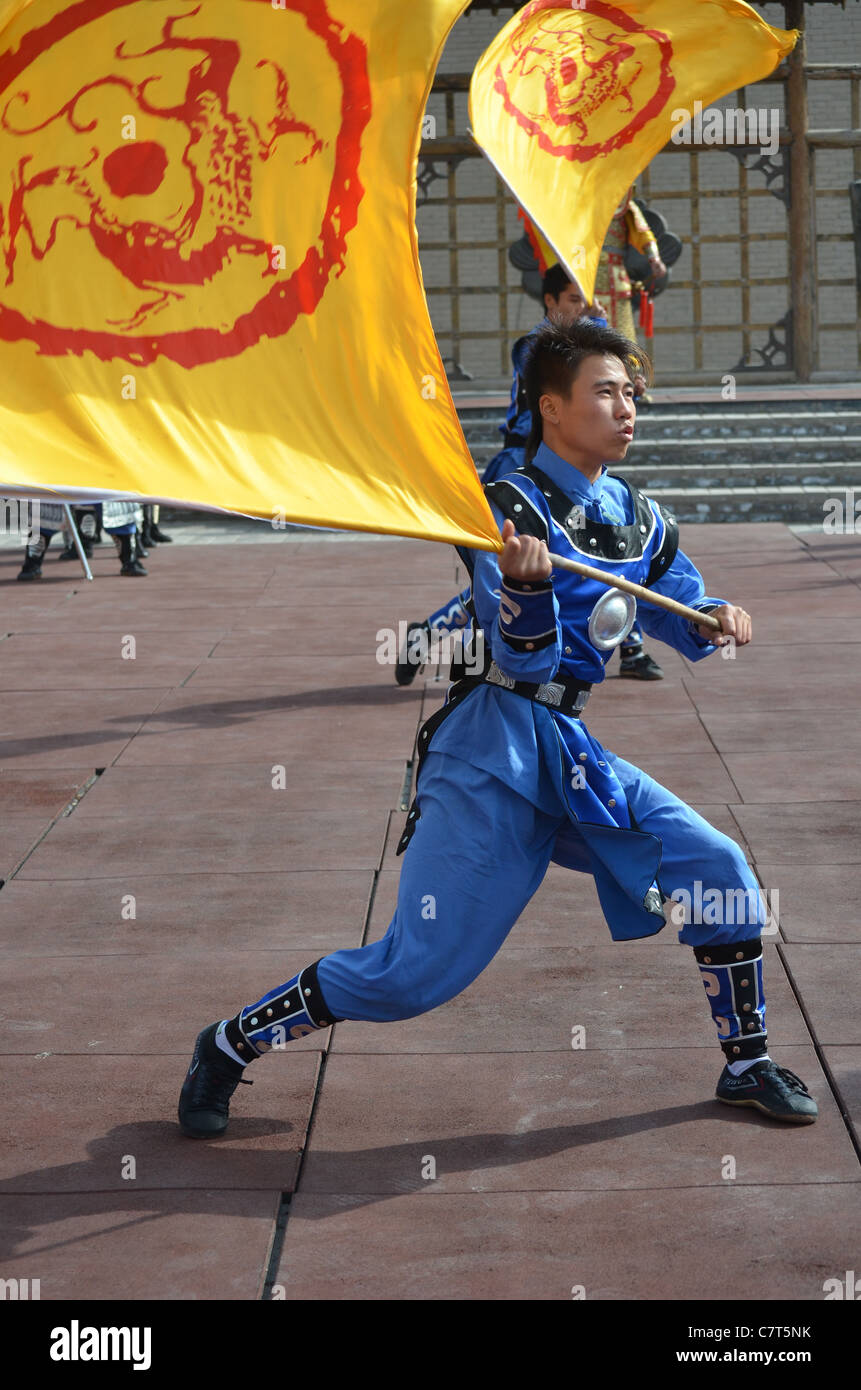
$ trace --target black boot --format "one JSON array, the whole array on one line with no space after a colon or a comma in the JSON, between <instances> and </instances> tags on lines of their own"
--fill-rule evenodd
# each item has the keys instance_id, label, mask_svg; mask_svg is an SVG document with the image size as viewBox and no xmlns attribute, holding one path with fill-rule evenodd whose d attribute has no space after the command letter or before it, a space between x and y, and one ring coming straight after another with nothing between
<instances>
[{"instance_id":1,"label":"black boot","mask_svg":"<svg viewBox=\"0 0 861 1390\"><path fill-rule=\"evenodd\" d=\"M140 543L142 547L148 548L154 543L154 538L152 532L152 517L153 509L151 505L144 505L142 509L143 513L143 522L140 534Z\"/></svg>"},{"instance_id":2,"label":"black boot","mask_svg":"<svg viewBox=\"0 0 861 1390\"><path fill-rule=\"evenodd\" d=\"M144 558L148 558L149 550L144 548L141 535L136 532L133 537L133 550L134 558L139 561Z\"/></svg>"},{"instance_id":3,"label":"black boot","mask_svg":"<svg viewBox=\"0 0 861 1390\"><path fill-rule=\"evenodd\" d=\"M121 575L126 576L145 576L148 572L136 557L134 551L135 535L128 534L117 537L119 551L121 562Z\"/></svg>"},{"instance_id":4,"label":"black boot","mask_svg":"<svg viewBox=\"0 0 861 1390\"><path fill-rule=\"evenodd\" d=\"M161 530L158 524L160 509L154 505L149 508L150 516L150 529L151 537L153 541L160 544L171 543L173 538Z\"/></svg>"},{"instance_id":5,"label":"black boot","mask_svg":"<svg viewBox=\"0 0 861 1390\"><path fill-rule=\"evenodd\" d=\"M25 554L24 563L16 578L20 581L26 582L42 579L42 560L52 538L52 534L41 532L38 540L28 545Z\"/></svg>"}]
</instances>

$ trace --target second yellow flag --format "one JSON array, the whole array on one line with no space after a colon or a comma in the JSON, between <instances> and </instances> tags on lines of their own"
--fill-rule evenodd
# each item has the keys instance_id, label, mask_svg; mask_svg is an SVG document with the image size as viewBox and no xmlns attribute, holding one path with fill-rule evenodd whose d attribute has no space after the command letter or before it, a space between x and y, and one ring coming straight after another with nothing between
<instances>
[{"instance_id":1,"label":"second yellow flag","mask_svg":"<svg viewBox=\"0 0 861 1390\"><path fill-rule=\"evenodd\" d=\"M470 117L475 138L590 302L603 239L613 214L628 187L680 126L680 111L691 113L742 85L767 77L794 46L798 32L772 28L743 0L622 0L614 5L595 0L561 4L558 0L533 0L509 22L478 61L470 88Z\"/></svg>"}]
</instances>

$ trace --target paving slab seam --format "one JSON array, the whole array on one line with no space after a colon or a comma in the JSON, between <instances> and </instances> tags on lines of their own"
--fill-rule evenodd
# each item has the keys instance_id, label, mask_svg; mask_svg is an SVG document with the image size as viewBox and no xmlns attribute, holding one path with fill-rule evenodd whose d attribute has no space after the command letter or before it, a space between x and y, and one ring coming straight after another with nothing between
<instances>
[{"instance_id":1,"label":"paving slab seam","mask_svg":"<svg viewBox=\"0 0 861 1390\"><path fill-rule=\"evenodd\" d=\"M404 813L409 810L415 760L413 756L406 760L405 767L404 777L399 798L398 809Z\"/></svg>"},{"instance_id":2,"label":"paving slab seam","mask_svg":"<svg viewBox=\"0 0 861 1390\"><path fill-rule=\"evenodd\" d=\"M817 538L824 534L823 524L812 526L807 526L803 528L794 528L803 533L798 535L798 540L811 557L831 568L831 564L828 558L828 548L818 549L810 545L805 536L812 534ZM844 540L849 536L853 536L860 533L854 530L834 533Z\"/></svg>"},{"instance_id":3,"label":"paving slab seam","mask_svg":"<svg viewBox=\"0 0 861 1390\"><path fill-rule=\"evenodd\" d=\"M225 877L259 877L275 875L282 875L286 872L306 873L306 870L286 870L279 868L268 869L264 868L255 868L246 870L232 869L226 872ZM25 879L26 883L53 883L80 882L80 875L55 875L41 879ZM127 875L105 876L90 880L101 884L127 881ZM208 879L214 876L211 872L183 871L178 874L183 878L202 877ZM137 876L147 878L159 878L159 872L138 871ZM389 815L400 815L401 811L392 811ZM377 869L369 870L376 873L380 866L378 861ZM11 873L7 881L11 881ZM245 948L253 950L257 947ZM19 865L14 872L18 872Z\"/></svg>"},{"instance_id":4,"label":"paving slab seam","mask_svg":"<svg viewBox=\"0 0 861 1390\"><path fill-rule=\"evenodd\" d=\"M273 1301L272 1294L281 1262L292 1200L299 1189L307 1153L311 1144L314 1121L327 1066L328 1052L324 1049L319 1055L319 1063L315 1079L314 1091L309 1112L305 1141L299 1152L298 1164L292 1191L282 1191L278 1212L275 1223L259 1301ZM337 1025L332 1024L330 1036L330 1047Z\"/></svg>"},{"instance_id":5,"label":"paving slab seam","mask_svg":"<svg viewBox=\"0 0 861 1390\"><path fill-rule=\"evenodd\" d=\"M272 1301L272 1290L276 1282L281 1263L293 1196L299 1191L307 1153L311 1145L315 1118L327 1066L329 1053L333 1047L337 1025L337 1021L330 1028L329 1048L322 1050L316 1077L314 1092L309 1113L306 1140L301 1150L294 1182L293 1192L282 1192L271 1245L269 1258L260 1301ZM367 904L360 945L367 943L379 881L380 867L373 871L373 878Z\"/></svg>"},{"instance_id":6,"label":"paving slab seam","mask_svg":"<svg viewBox=\"0 0 861 1390\"><path fill-rule=\"evenodd\" d=\"M279 1205L265 1264L258 1297L256 1301L274 1301L273 1292L282 1257L290 1206L291 1193L281 1191Z\"/></svg>"},{"instance_id":7,"label":"paving slab seam","mask_svg":"<svg viewBox=\"0 0 861 1390\"><path fill-rule=\"evenodd\" d=\"M338 1056L362 1059L370 1057L403 1058L431 1057L435 1058L452 1057L463 1058L465 1054L471 1058L492 1057L509 1058L521 1055L537 1056L541 1054L557 1056L567 1056L571 1049L568 1041L552 1048L534 1047L524 1048L520 1047L484 1049L470 1047L467 1055L462 1047L449 1050L434 1047L433 1052L422 1051L406 1052L399 1048L395 1051L381 1051L365 1049L359 1052L342 1046ZM604 1047L596 1046L577 1048L578 1055L601 1055L628 1056L640 1052L654 1056L656 1049L654 1045L639 1047L620 1047L615 1044ZM661 1055L696 1050L715 1054L713 1041L707 1040L700 1043L674 1044L660 1044ZM140 1055L159 1056L174 1055L169 1053L138 1054ZM63 1053L70 1056L85 1055L92 1057L91 1053ZM101 1052L98 1056L122 1056L128 1054L113 1054ZM29 1054L11 1053L10 1056L20 1057ZM563 948L541 947L542 951ZM805 1043L799 1043L794 1046L810 1045ZM187 1050L176 1055L186 1055Z\"/></svg>"},{"instance_id":8,"label":"paving slab seam","mask_svg":"<svg viewBox=\"0 0 861 1390\"><path fill-rule=\"evenodd\" d=\"M50 822L44 832L31 846L25 855L9 874L7 879L0 879L0 889L15 877L58 822L61 819L70 815L88 792L96 783L105 770L104 768L96 768L82 787Z\"/></svg>"},{"instance_id":9,"label":"paving slab seam","mask_svg":"<svg viewBox=\"0 0 861 1390\"><path fill-rule=\"evenodd\" d=\"M859 579L853 576L848 576L835 569L831 563L826 560L827 567L835 577L839 579L844 583L848 583L858 587L861 582Z\"/></svg>"},{"instance_id":10,"label":"paving slab seam","mask_svg":"<svg viewBox=\"0 0 861 1390\"><path fill-rule=\"evenodd\" d=\"M337 1056L344 1058L366 1059L372 1057L395 1059L426 1057L441 1058L449 1057L464 1058L464 1048L449 1051L437 1048L430 1052L422 1051L406 1052L401 1049L394 1051L373 1051L366 1049L358 1052L342 1047ZM468 1056L472 1059L491 1057L505 1059L521 1055L562 1057L567 1055L571 1048L567 1045L550 1048L533 1047L519 1050L515 1048L486 1050L469 1049ZM603 1056L627 1056L642 1052L653 1056L656 1050L654 1046L640 1048L596 1047L578 1048L578 1055ZM80 1051L67 1048L37 1055L70 1058L128 1059L129 1053ZM713 1043L703 1042L675 1045L661 1045L661 1055L677 1052L714 1052ZM137 1052L136 1057L160 1059L172 1057L188 1057L188 1048L178 1048L174 1051L153 1053ZM26 1059L38 1054L10 1051L0 1048L0 1055L18 1060ZM852 1044L828 1044L833 1047L839 1045L852 1046ZM58 957L64 960L75 957Z\"/></svg>"},{"instance_id":11,"label":"paving slab seam","mask_svg":"<svg viewBox=\"0 0 861 1390\"><path fill-rule=\"evenodd\" d=\"M706 737L711 745L712 749L719 759L722 767L736 794L739 803L744 804L744 799L720 751L715 743L698 707L687 685L687 677L682 677L681 683L692 704L695 715Z\"/></svg>"},{"instance_id":12,"label":"paving slab seam","mask_svg":"<svg viewBox=\"0 0 861 1390\"><path fill-rule=\"evenodd\" d=\"M181 689L187 686L188 682L213 658L213 654L220 645L223 639L219 637L213 644L210 650L175 689ZM228 632L228 637L232 632L232 628Z\"/></svg>"},{"instance_id":13,"label":"paving slab seam","mask_svg":"<svg viewBox=\"0 0 861 1390\"><path fill-rule=\"evenodd\" d=\"M743 848L753 871L764 890L768 886L763 883L757 867L756 860L749 842L738 818L734 813L733 806L737 803L725 803L728 812L736 828L733 836ZM739 794L739 805L746 805L743 800Z\"/></svg>"},{"instance_id":14,"label":"paving slab seam","mask_svg":"<svg viewBox=\"0 0 861 1390\"><path fill-rule=\"evenodd\" d=\"M558 1196L565 1197L574 1194L600 1195L606 1193L629 1194L636 1197L650 1193L661 1194L670 1191L715 1192L728 1190L728 1183L720 1178L706 1184L684 1184L673 1181L666 1186L643 1187L611 1186L554 1189L547 1187L533 1189L524 1187L442 1190L425 1185L421 1188L351 1189L347 1192L317 1188L306 1196L310 1199L344 1197L354 1199L375 1197L393 1199L421 1195L432 1201L436 1191L436 1200L471 1198L486 1199L504 1195L548 1197ZM782 1187L794 1188L801 1187L861 1189L861 1180L840 1179L745 1182L734 1179L731 1184L732 1189L768 1190ZM774 1121L775 1130L787 1128L778 1121Z\"/></svg>"},{"instance_id":15,"label":"paving slab seam","mask_svg":"<svg viewBox=\"0 0 861 1390\"><path fill-rule=\"evenodd\" d=\"M819 1040L782 946L793 944L784 941L775 943L778 955L782 964L788 981L811 1038L815 1053L835 1100L839 1112L860 1165L861 1163L861 1136L856 1135L852 1120L826 1058L823 1047Z\"/></svg>"}]
</instances>

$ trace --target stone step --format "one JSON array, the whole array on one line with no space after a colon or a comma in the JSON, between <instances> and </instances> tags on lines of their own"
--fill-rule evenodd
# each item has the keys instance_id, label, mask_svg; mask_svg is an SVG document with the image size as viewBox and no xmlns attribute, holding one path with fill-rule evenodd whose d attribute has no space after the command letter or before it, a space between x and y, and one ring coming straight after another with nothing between
<instances>
[{"instance_id":1,"label":"stone step","mask_svg":"<svg viewBox=\"0 0 861 1390\"><path fill-rule=\"evenodd\" d=\"M693 434L689 437L652 439L640 437L633 439L628 458L644 455L668 461L690 450L703 462L726 459L729 455L748 452L753 445L758 458L783 457L788 452L803 448L807 457L821 459L845 457L847 452L861 453L861 434L787 434L742 437L734 434L726 437Z\"/></svg>"},{"instance_id":2,"label":"stone step","mask_svg":"<svg viewBox=\"0 0 861 1390\"><path fill-rule=\"evenodd\" d=\"M634 447L645 443L670 443L680 447L701 443L715 443L721 446L747 440L789 442L800 440L838 442L861 437L861 412L851 414L847 412L832 418L799 420L797 416L786 422L769 419L758 423L748 420L734 424L723 421L718 423L704 419L700 421L689 418L673 421L668 418L637 417ZM483 443L503 442L497 420L484 419L476 421L461 419L461 425L468 440Z\"/></svg>"},{"instance_id":3,"label":"stone step","mask_svg":"<svg viewBox=\"0 0 861 1390\"><path fill-rule=\"evenodd\" d=\"M813 441L844 441L861 437L861 409L823 410L812 412L742 412L728 417L726 412L683 412L654 409L638 414L634 448L650 441L670 442L676 446L716 442L720 447L747 439L774 441L802 439ZM503 412L467 411L459 415L469 445L502 447L499 426Z\"/></svg>"},{"instance_id":4,"label":"stone step","mask_svg":"<svg viewBox=\"0 0 861 1390\"><path fill-rule=\"evenodd\" d=\"M806 486L751 487L708 488L707 489L683 487L649 488L648 495L668 508L681 523L762 522L775 522L821 526L825 518L827 505L834 497L834 488Z\"/></svg>"},{"instance_id":5,"label":"stone step","mask_svg":"<svg viewBox=\"0 0 861 1390\"><path fill-rule=\"evenodd\" d=\"M657 393L649 405L640 408L641 418L662 415L684 419L708 417L718 420L748 416L752 418L793 418L800 416L857 413L861 410L861 395L857 394L841 396L827 396L791 397L771 400L751 399L740 395L734 400L685 401L661 399ZM509 394L489 392L483 395L454 395L454 404L461 418L476 416L499 419L505 415L510 399Z\"/></svg>"},{"instance_id":6,"label":"stone step","mask_svg":"<svg viewBox=\"0 0 861 1390\"><path fill-rule=\"evenodd\" d=\"M758 438L724 440L713 437L651 440L634 438L626 456L626 464L651 467L682 466L701 468L707 466L723 468L729 463L744 467L754 452L757 462L786 466L794 464L793 456L803 449L805 462L832 467L845 461L847 454L861 457L861 434L836 437L818 436L773 436ZM466 435L474 459L486 463L498 452L499 446L495 441L480 441Z\"/></svg>"},{"instance_id":7,"label":"stone step","mask_svg":"<svg viewBox=\"0 0 861 1390\"><path fill-rule=\"evenodd\" d=\"M670 427L679 434L686 428L696 429L708 424L711 432L733 434L739 433L780 432L796 426L804 430L812 428L825 431L835 428L843 429L849 423L856 431L861 425L861 406L847 404L846 408L834 409L831 405L814 410L732 411L728 420L727 412L702 409L680 411L676 408L653 407L638 412L637 429L658 425Z\"/></svg>"},{"instance_id":8,"label":"stone step","mask_svg":"<svg viewBox=\"0 0 861 1390\"><path fill-rule=\"evenodd\" d=\"M861 461L842 460L819 462L809 460L723 462L704 467L692 462L676 464L658 464L630 462L630 454L623 464L609 471L621 474L646 492L653 487L675 487L711 490L722 487L783 487L822 486L839 493L856 487L861 498Z\"/></svg>"},{"instance_id":9,"label":"stone step","mask_svg":"<svg viewBox=\"0 0 861 1390\"><path fill-rule=\"evenodd\" d=\"M686 465L665 467L659 470L628 464L617 471L645 493L663 502L685 522L734 520L787 521L821 524L825 514L825 504L836 499L844 504L847 491L861 499L861 462L830 464L819 470L808 461L785 465L763 463L729 464L705 474ZM854 502L846 511L854 515Z\"/></svg>"}]
</instances>

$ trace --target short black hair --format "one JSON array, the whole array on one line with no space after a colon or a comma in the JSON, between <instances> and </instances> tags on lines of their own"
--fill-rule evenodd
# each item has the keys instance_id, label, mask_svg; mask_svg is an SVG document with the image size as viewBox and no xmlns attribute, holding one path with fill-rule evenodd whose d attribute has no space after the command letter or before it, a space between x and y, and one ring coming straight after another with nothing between
<instances>
[{"instance_id":1,"label":"short black hair","mask_svg":"<svg viewBox=\"0 0 861 1390\"><path fill-rule=\"evenodd\" d=\"M545 295L550 294L554 300L558 300L560 296L572 281L566 270L557 262L549 268L544 275L542 282L542 302Z\"/></svg>"},{"instance_id":2,"label":"short black hair","mask_svg":"<svg viewBox=\"0 0 861 1390\"><path fill-rule=\"evenodd\" d=\"M527 463L531 461L543 439L543 423L539 407L540 397L550 391L567 398L582 361L588 356L605 355L618 357L632 382L635 375L642 375L649 384L652 378L652 366L649 357L636 343L610 327L596 324L584 317L567 324L555 317L538 329L531 343L523 374L527 404L532 416L532 426L525 453Z\"/></svg>"}]
</instances>

